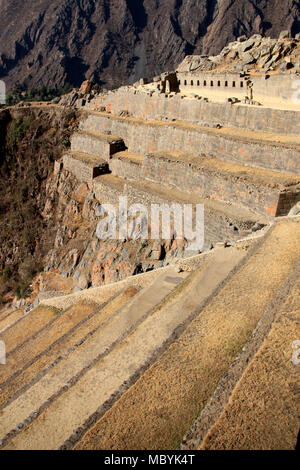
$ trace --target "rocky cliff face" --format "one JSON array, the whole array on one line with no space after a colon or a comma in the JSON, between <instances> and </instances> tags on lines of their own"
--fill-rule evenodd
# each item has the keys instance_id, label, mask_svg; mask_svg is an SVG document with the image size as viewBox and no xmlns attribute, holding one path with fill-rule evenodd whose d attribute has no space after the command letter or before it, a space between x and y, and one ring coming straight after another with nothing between
<instances>
[{"instance_id":1,"label":"rocky cliff face","mask_svg":"<svg viewBox=\"0 0 300 470\"><path fill-rule=\"evenodd\" d=\"M5 110L0 112L0 261L0 306L3 297L12 292L17 295L24 296L34 275L39 271L43 269L44 257L53 246L56 235L56 210L58 199L52 201L53 212L45 218L44 211L48 196L46 190L48 180L53 171L54 161L59 158L68 144L69 136L76 124L76 113L72 110L61 110L43 106L34 108Z\"/></svg>"},{"instance_id":2,"label":"rocky cliff face","mask_svg":"<svg viewBox=\"0 0 300 470\"><path fill-rule=\"evenodd\" d=\"M70 172L63 170L56 171L48 178L46 188L46 200L43 215L45 221L54 221L53 225L56 233L53 245L44 259L43 287L47 289L47 273L58 273L63 278L73 279L75 290L85 289L89 287L97 287L105 283L119 281L131 275L149 271L166 265L172 261L184 257L185 253L184 243L178 240L133 240L99 240L97 233L97 226L101 218L99 213L100 203L95 199L95 195L88 187L86 183L80 183Z\"/></svg>"},{"instance_id":3,"label":"rocky cliff face","mask_svg":"<svg viewBox=\"0 0 300 470\"><path fill-rule=\"evenodd\" d=\"M300 2L295 0L194 0L104 0L100 2L95 0L30 0L26 2L19 0L1 0L0 7L3 28L0 33L0 78L6 81L8 89L12 89L17 81L28 87L38 86L42 84L63 86L67 81L77 86L86 78L93 78L108 87L118 86L127 82L132 83L142 76L153 76L163 71L172 69L180 63L187 54L218 54L227 43L244 34L248 36L257 33L277 38L281 30L289 30L292 36L300 31Z\"/></svg>"}]
</instances>

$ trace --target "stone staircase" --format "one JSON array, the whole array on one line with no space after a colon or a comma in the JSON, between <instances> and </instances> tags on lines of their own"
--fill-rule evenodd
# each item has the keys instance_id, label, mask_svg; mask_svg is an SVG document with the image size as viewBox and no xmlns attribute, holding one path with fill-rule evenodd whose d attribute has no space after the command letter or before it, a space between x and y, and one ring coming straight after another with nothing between
<instances>
[{"instance_id":1,"label":"stone staircase","mask_svg":"<svg viewBox=\"0 0 300 470\"><path fill-rule=\"evenodd\" d=\"M290 209L300 199L300 176L271 170L260 169L253 167L229 162L205 156L197 156L180 152L157 152L146 154L144 157L125 151L113 155L109 167L113 175L135 181L139 181L145 178L152 182L179 188L187 193L198 194L200 198L207 199L229 201L237 205L249 208L263 215L278 216L287 214Z\"/></svg>"},{"instance_id":2,"label":"stone staircase","mask_svg":"<svg viewBox=\"0 0 300 470\"><path fill-rule=\"evenodd\" d=\"M129 204L141 203L148 207L151 203L172 205L175 202L181 204L203 204L205 207L204 217L205 235L205 246L226 240L236 240L249 234L258 226L261 227L269 223L266 217L252 211L246 207L241 207L218 200L202 198L195 193L190 193L180 190L173 186L166 184L157 183L150 180L131 180L110 174L95 178L93 188L96 198L103 203L118 204L120 195L127 196Z\"/></svg>"},{"instance_id":3,"label":"stone staircase","mask_svg":"<svg viewBox=\"0 0 300 470\"><path fill-rule=\"evenodd\" d=\"M165 122L129 117L120 117L106 112L83 111L78 133L74 134L71 140L71 150L63 158L63 168L74 174L78 180L86 182L99 202L118 205L120 196L127 196L129 203L143 203L149 210L151 203L168 203L203 204L205 212L205 248L224 240L236 240L265 225L275 217L287 215L300 199L300 144L294 136L295 142L289 143L282 134L274 135L263 131L229 128L211 128L198 125L185 121Z\"/></svg>"},{"instance_id":4,"label":"stone staircase","mask_svg":"<svg viewBox=\"0 0 300 470\"><path fill-rule=\"evenodd\" d=\"M133 117L121 117L103 112L84 113L79 127L82 131L102 133L109 132L122 138L129 151L138 154L143 154L163 151L168 152L177 152L183 149L188 153L198 156L205 154L206 156L245 165L297 174L300 174L300 138L261 131L223 127L219 129L181 121L168 122L156 120L149 121L144 119Z\"/></svg>"},{"instance_id":5,"label":"stone staircase","mask_svg":"<svg viewBox=\"0 0 300 470\"><path fill-rule=\"evenodd\" d=\"M246 207L264 215L274 216L285 215L284 210L288 204L292 207L300 197L300 176L286 174L223 161L216 158L200 157L179 153L168 153L160 152L153 154L147 154L144 159L143 166L143 173L146 178L163 184L167 182L188 192L196 193L203 198L222 200Z\"/></svg>"}]
</instances>

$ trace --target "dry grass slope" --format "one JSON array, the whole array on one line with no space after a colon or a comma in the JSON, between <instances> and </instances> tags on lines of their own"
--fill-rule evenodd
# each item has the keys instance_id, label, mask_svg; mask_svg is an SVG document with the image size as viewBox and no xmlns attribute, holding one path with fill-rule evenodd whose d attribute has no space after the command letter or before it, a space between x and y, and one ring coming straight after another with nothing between
<instances>
[{"instance_id":1,"label":"dry grass slope","mask_svg":"<svg viewBox=\"0 0 300 470\"><path fill-rule=\"evenodd\" d=\"M58 314L60 313L58 309L52 307L44 306L39 306L27 316L23 318L10 328L8 329L0 335L0 339L6 343L6 347L7 354L23 342L36 333L49 322L55 319Z\"/></svg>"},{"instance_id":2,"label":"dry grass slope","mask_svg":"<svg viewBox=\"0 0 300 470\"><path fill-rule=\"evenodd\" d=\"M300 403L299 376L299 366L292 363L292 343L300 337L300 281L298 280L291 290L275 321L269 334L237 385L223 414L204 440L200 449L277 450L293 450L296 445L299 427ZM300 273L298 268L298 277Z\"/></svg>"},{"instance_id":3,"label":"dry grass slope","mask_svg":"<svg viewBox=\"0 0 300 470\"><path fill-rule=\"evenodd\" d=\"M127 288L119 295L115 297L105 305L102 309L73 331L68 334L58 342L54 343L32 362L32 364L26 367L16 376L8 379L5 385L0 386L0 408L8 400L10 400L33 380L37 377L38 374L47 369L58 357L62 357L71 348L94 329L98 327L115 311L119 309L129 301L137 292L137 288ZM83 315L88 316L88 313L94 311L99 305L89 302L80 301L69 310L69 313L78 310L83 312ZM9 367L10 361L8 363L5 367Z\"/></svg>"},{"instance_id":4,"label":"dry grass slope","mask_svg":"<svg viewBox=\"0 0 300 470\"><path fill-rule=\"evenodd\" d=\"M77 445L75 449L168 449L177 447L183 435L197 417L235 357L248 339L257 323L293 268L299 257L300 249L300 224L296 222L281 222L275 225L265 241L231 279L220 292L201 312L184 333L139 380L98 422L83 438Z\"/></svg>"}]
</instances>

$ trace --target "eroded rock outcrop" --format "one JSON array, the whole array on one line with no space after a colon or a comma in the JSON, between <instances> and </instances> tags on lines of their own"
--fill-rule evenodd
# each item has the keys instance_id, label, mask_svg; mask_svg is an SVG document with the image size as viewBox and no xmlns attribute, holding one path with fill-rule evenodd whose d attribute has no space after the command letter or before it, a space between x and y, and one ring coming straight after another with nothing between
<instances>
[{"instance_id":1,"label":"eroded rock outcrop","mask_svg":"<svg viewBox=\"0 0 300 470\"><path fill-rule=\"evenodd\" d=\"M76 282L76 290L81 290L90 287L96 287L109 282L114 282L135 274L148 271L165 265L176 259L184 256L185 249L183 243L178 240L152 240L144 241L140 239L136 240L100 240L97 234L97 226L101 218L100 204L93 193L85 183L81 183L70 173L64 170L52 175L47 184L47 199L44 211L44 218L52 217L55 210L56 218L56 235L54 245L45 259L45 272L58 271L63 278L73 278Z\"/></svg>"}]
</instances>

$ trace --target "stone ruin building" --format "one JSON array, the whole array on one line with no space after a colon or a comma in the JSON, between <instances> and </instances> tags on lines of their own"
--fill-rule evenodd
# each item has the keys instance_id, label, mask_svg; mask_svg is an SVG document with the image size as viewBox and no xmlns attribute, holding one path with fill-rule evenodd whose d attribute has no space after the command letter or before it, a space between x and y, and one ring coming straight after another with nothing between
<instances>
[{"instance_id":1,"label":"stone ruin building","mask_svg":"<svg viewBox=\"0 0 300 470\"><path fill-rule=\"evenodd\" d=\"M0 448L9 449L213 449L295 449L299 427L298 404L298 359L300 279L300 106L297 94L300 76L300 40L283 32L278 40L259 36L239 38L216 57L189 56L172 72L111 91L96 91L86 83L80 92L74 91L48 108L58 113L70 104L78 109L80 117L77 130L71 138L71 148L56 162L48 187L48 198L43 212L47 215L58 199L62 222L57 231L55 245L49 253L46 272L41 274L45 287L50 277L53 286L38 294L39 306L29 311L20 309L0 311L0 337L7 346L7 363L1 366L0 390ZM129 244L102 244L97 235L102 205L108 203L118 206L119 196L127 196L130 203L192 203L205 205L205 243L200 253L182 253L175 239L137 248L139 253L146 251L153 265L141 263L142 274L131 272L128 263ZM73 292L54 290L54 279L68 279L74 288ZM27 113L24 107L11 111L17 118ZM113 271L114 276L103 286L104 273ZM40 108L31 106L31 112L41 112Z\"/></svg>"}]
</instances>

